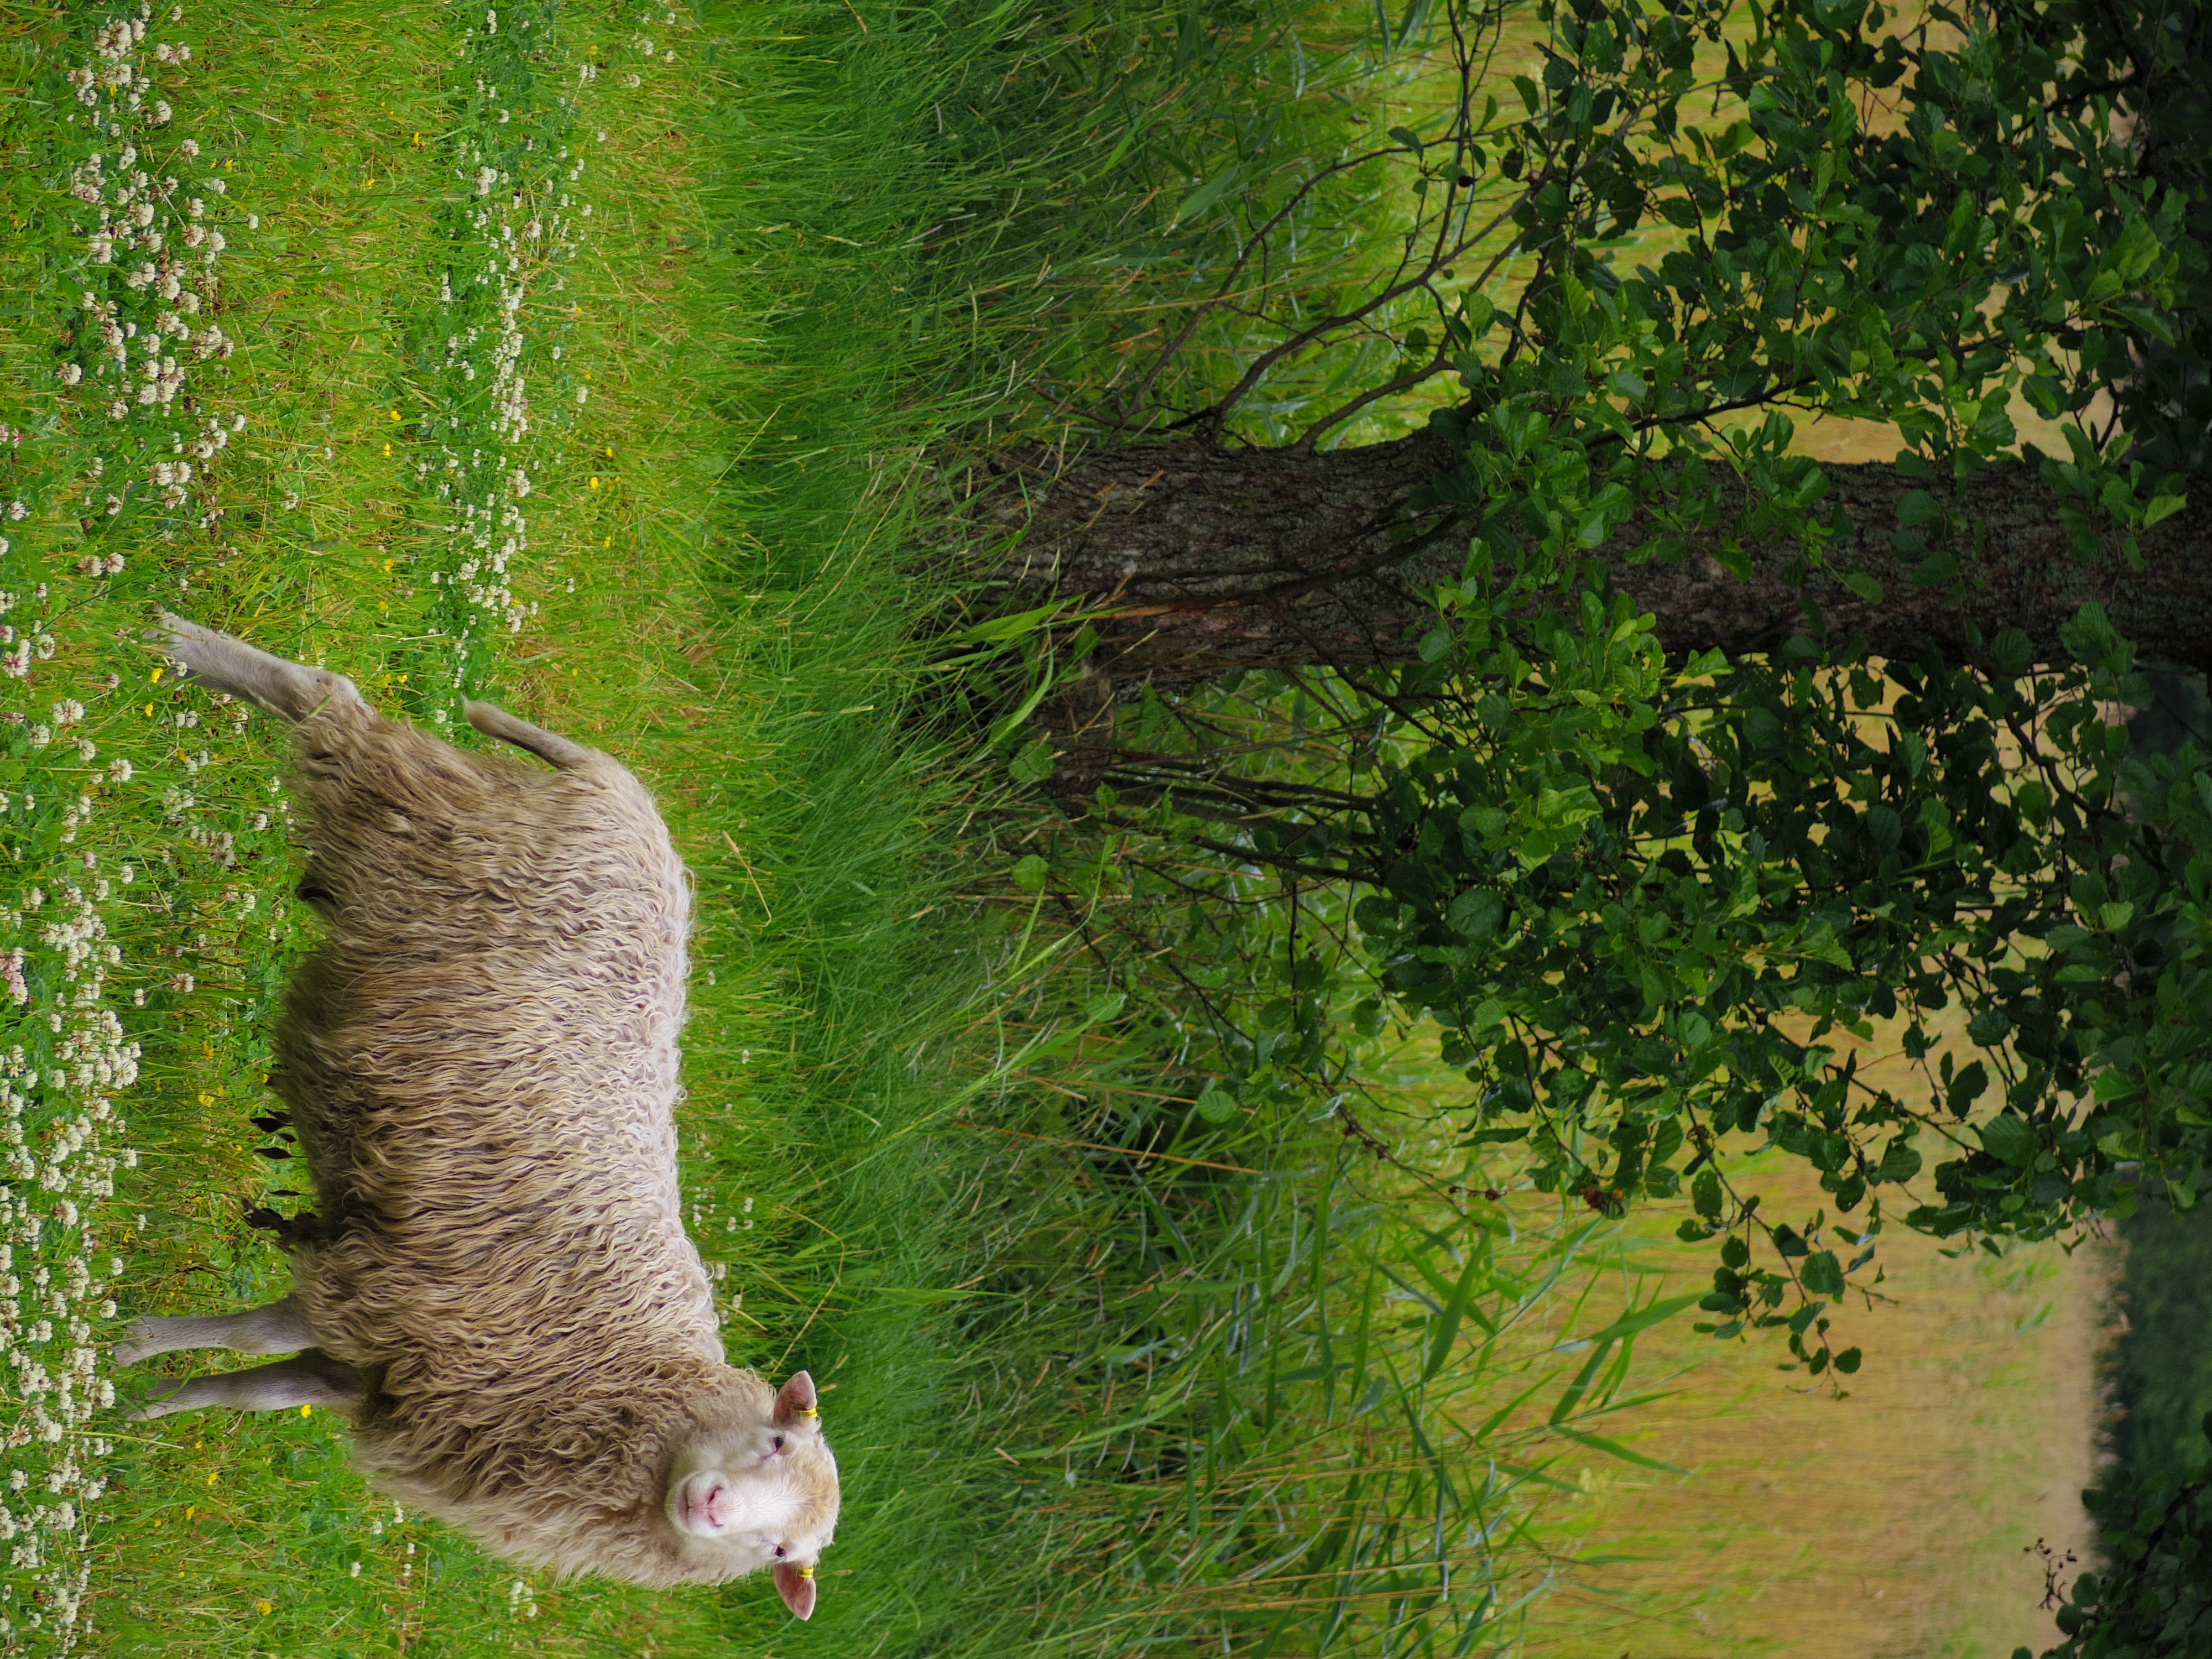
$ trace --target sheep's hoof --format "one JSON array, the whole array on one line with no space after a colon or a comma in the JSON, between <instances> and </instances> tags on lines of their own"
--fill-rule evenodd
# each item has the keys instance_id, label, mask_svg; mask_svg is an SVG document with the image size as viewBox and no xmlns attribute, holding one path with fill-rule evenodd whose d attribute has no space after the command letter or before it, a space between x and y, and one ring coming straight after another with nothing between
<instances>
[{"instance_id":1,"label":"sheep's hoof","mask_svg":"<svg viewBox=\"0 0 2212 1659\"><path fill-rule=\"evenodd\" d=\"M118 1393L118 1404L125 1407L126 1421L147 1421L191 1408L192 1401L179 1398L187 1390L191 1379L166 1379L162 1382L136 1387Z\"/></svg>"},{"instance_id":2,"label":"sheep's hoof","mask_svg":"<svg viewBox=\"0 0 2212 1659\"><path fill-rule=\"evenodd\" d=\"M163 647L182 662L193 645L207 639L222 640L224 636L178 615L165 610L157 613L157 625L143 631L142 637L149 643Z\"/></svg>"},{"instance_id":3,"label":"sheep's hoof","mask_svg":"<svg viewBox=\"0 0 2212 1659\"><path fill-rule=\"evenodd\" d=\"M148 1319L143 1317L131 1321L126 1329L125 1337L115 1344L112 1351L112 1362L120 1366L134 1365L149 1358L165 1351L153 1326Z\"/></svg>"}]
</instances>

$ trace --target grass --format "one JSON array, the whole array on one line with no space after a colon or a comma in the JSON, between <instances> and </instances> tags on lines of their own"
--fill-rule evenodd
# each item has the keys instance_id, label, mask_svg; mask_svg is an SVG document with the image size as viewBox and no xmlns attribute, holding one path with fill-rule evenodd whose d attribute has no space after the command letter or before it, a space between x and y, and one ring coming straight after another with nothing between
<instances>
[{"instance_id":1,"label":"grass","mask_svg":"<svg viewBox=\"0 0 2212 1659\"><path fill-rule=\"evenodd\" d=\"M1260 170L1344 137L1328 77L1277 127L1242 118L1280 89L1292 40L1358 51L1358 31L1322 7L1197 30L1144 7L1080 24L1045 9L735 3L687 11L215 0L117 51L159 82L96 137L67 82L111 13L1 3L0 501L22 501L0 569L22 672L0 676L0 958L23 983L0 988L9 1349L0 1649L228 1655L1422 1653L1510 1647L1578 1547L1584 1494L1559 1459L1640 1468L1626 1447L1655 1277L1611 1224L1556 1209L1462 1201L1508 1175L1392 1119L1389 1163L1287 1096L1224 1120L1196 1083L1212 1057L1164 1042L1162 984L1007 878L1046 834L933 690L917 625L991 596L916 571L988 568L942 520L943 473L993 433L1048 435L1061 393L1185 292L1163 239L1202 266L1227 227L1176 229L1173 204L1229 159ZM285 1265L245 1208L293 1201L289 1139L261 1086L272 1001L307 925L294 904L276 733L163 680L135 635L157 602L354 676L376 702L450 731L462 689L615 751L653 786L701 885L683 1136L693 1232L721 1274L732 1358L821 1381L848 1500L815 1622L793 1626L763 1582L661 1596L530 1578L363 1492L327 1417L196 1418L130 1429L106 1410L104 1342L130 1313L216 1310L281 1294ZM87 289L144 333L178 305L87 258L91 204L65 191L95 149L111 209L125 143L188 201L227 239L188 327L223 331L174 395L110 417ZM1210 982L1256 1027L1270 1018L1265 973L1248 961ZM1364 1084L1407 1098L1431 1086L1422 1063L1380 1046ZM1149 903L1093 845L1078 904Z\"/></svg>"},{"instance_id":2,"label":"grass","mask_svg":"<svg viewBox=\"0 0 2212 1659\"><path fill-rule=\"evenodd\" d=\"M881 19L863 44L839 8L680 15L228 3L122 36L100 10L7 9L5 332L0 338L10 545L1 565L25 654L3 681L9 886L9 1091L30 1160L7 1201L20 1297L0 1329L15 1359L0 1645L10 1650L295 1654L1091 1650L1121 1638L1200 1640L1222 1612L1224 1574L1186 1562L1184 1601L1143 1611L1144 1566L1095 1595L1099 1530L1127 1531L1116 1476L1086 1492L1062 1430L1122 1387L1066 1291L1138 1289L1054 1248L1066 1227L1125 1228L1194 1200L1178 1241L1227 1281L1264 1283L1276 1215L1328 1215L1328 1188L1185 1192L1109 1181L995 1053L1064 1054L1007 1030L1005 997L1036 971L1013 908L975 913L945 874L989 848L961 827L994 793L915 722L912 617L939 605L897 556L921 537L912 465L933 435L991 405L960 376L1013 337L1009 323L953 339L940 319L1005 292L1020 237L973 233L923 257L916 235L975 183L940 154L887 167L928 93L981 72L1001 42L993 17ZM448 730L463 688L615 750L654 787L702 886L684 1136L693 1226L724 1278L732 1355L772 1371L805 1363L823 1383L851 1502L815 1623L793 1627L761 1582L672 1596L532 1581L361 1490L328 1417L202 1419L130 1429L108 1413L103 1341L129 1314L225 1308L282 1293L284 1263L244 1211L294 1200L289 1138L262 1090L267 1020L305 923L293 903L276 735L241 711L173 688L135 635L158 603L353 675L376 702ZM100 263L82 230L174 174L151 229L194 252L174 292L127 278L150 245ZM1252 1504L1291 1499L1229 1438L1216 1446L1200 1542L1233 1543ZM139 344L172 315L210 347L174 370L141 376ZM1172 1394L1143 1421L1158 1482L1187 1438ZM1213 1289L1155 1298L1217 1334ZM70 70L157 77L72 101ZM1091 1468L1126 1473L1112 1433L1092 1436ZM105 320L129 372L102 374Z\"/></svg>"},{"instance_id":3,"label":"grass","mask_svg":"<svg viewBox=\"0 0 2212 1659\"><path fill-rule=\"evenodd\" d=\"M17 626L56 645L8 695L7 853L50 902L17 924L30 1006L11 1035L42 1076L22 1114L33 1146L96 1112L125 1056L106 1063L100 1092L55 1081L52 998L89 985L44 933L74 880L118 957L70 1028L118 1011L137 1048L136 1087L112 1089L136 1160L108 1205L99 1140L77 1183L17 1211L18 1269L128 1254L121 1283L71 1291L84 1376L57 1452L35 1441L13 1460L76 1510L14 1504L47 1553L9 1575L9 1645L58 1649L87 1634L118 1652L605 1651L902 1648L963 1614L943 1565L975 1547L957 1460L934 1442L939 1403L963 1364L931 1300L944 1175L915 1127L941 1104L942 1069L916 1060L976 981L936 923L921 839L965 782L902 727L908 653L890 563L900 520L868 457L911 434L866 361L873 338L824 304L840 274L732 246L731 214L817 198L822 171L747 198L761 157L734 87L782 70L666 14L470 13L382 5L229 7L153 30L131 58L161 76L171 121L94 139L53 94L101 16L8 13L10 219L6 291L21 298L0 346L24 517L4 567ZM95 1407L111 1288L124 1313L224 1307L281 1292L283 1263L241 1211L288 1187L285 1135L255 1127L270 1000L297 940L273 732L162 684L132 633L158 601L352 674L387 708L448 724L459 683L623 755L656 789L702 885L685 1148L695 1231L726 1275L732 1353L766 1370L809 1364L823 1381L854 1502L815 1625L793 1628L761 1581L680 1597L533 1583L363 1495L328 1419L192 1420L126 1431ZM185 396L111 423L95 401L57 385L58 347L80 340L81 210L52 188L84 154L129 143L191 179L230 243L204 304L237 347L195 368ZM181 504L138 485L111 520L102 495L219 414L228 441ZM167 307L100 271L122 319L149 325ZM68 696L87 713L55 742L49 705ZM7 1334L20 1352L49 1354L25 1313ZM173 40L193 46L189 71L151 58ZM67 823L78 786L90 789L90 822ZM790 112L804 87L760 94ZM113 885L76 868L92 849Z\"/></svg>"}]
</instances>

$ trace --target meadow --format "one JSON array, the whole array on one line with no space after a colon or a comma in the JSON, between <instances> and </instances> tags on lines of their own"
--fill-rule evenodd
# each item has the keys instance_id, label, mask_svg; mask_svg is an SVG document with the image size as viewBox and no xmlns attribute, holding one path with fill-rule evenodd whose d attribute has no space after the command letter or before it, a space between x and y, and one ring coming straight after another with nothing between
<instances>
[{"instance_id":1,"label":"meadow","mask_svg":"<svg viewBox=\"0 0 2212 1659\"><path fill-rule=\"evenodd\" d=\"M988 631L989 550L959 544L940 509L980 434L1048 432L1054 378L1143 336L1187 283L1153 246L1224 143L1279 161L1346 119L1319 73L1262 132L1231 118L1254 86L1283 78L1264 27L1232 51L1164 12L1096 24L1012 7L286 4L0 8L0 848L1 1346L1 1651L196 1655L1486 1653L1545 1644L1544 1596L1594 1566L1590 1466L1668 1474L1641 1440L1648 1348L1696 1288L1605 1217L1514 1190L1513 1171L1386 1112L1387 1158L1292 1097L1231 1112L1200 1086L1205 1054L1163 1054L1160 983L1141 963L1095 953L1093 918L1145 897L1022 795L1005 690L1048 672ZM263 1086L273 1002L302 941L277 735L264 719L172 684L140 633L159 605L349 674L380 707L456 736L464 691L611 750L653 787L700 886L683 1134L692 1231L717 1272L733 1359L819 1380L848 1501L814 1623L792 1626L764 1582L662 1596L520 1575L361 1486L326 1414L123 1421L106 1345L132 1313L212 1310L282 1294L283 1258L249 1210L302 1204L289 1132ZM1370 1099L1417 1103L1437 1085L1419 1033L1377 1033L1364 1062ZM1267 975L1229 963L1208 987L1269 1028ZM1320 8L1296 18L1351 76L1361 27ZM1368 203L1346 201L1338 234L1350 259Z\"/></svg>"}]
</instances>

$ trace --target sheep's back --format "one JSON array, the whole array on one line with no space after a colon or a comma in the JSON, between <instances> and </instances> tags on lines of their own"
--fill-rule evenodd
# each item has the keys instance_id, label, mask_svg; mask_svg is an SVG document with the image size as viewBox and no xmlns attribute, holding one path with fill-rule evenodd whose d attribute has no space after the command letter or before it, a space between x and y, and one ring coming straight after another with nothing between
<instances>
[{"instance_id":1,"label":"sheep's back","mask_svg":"<svg viewBox=\"0 0 2212 1659\"><path fill-rule=\"evenodd\" d=\"M604 755L561 772L460 750L353 705L327 708L299 727L294 784L302 805L307 860L301 890L325 916L325 937L294 980L276 1033L273 1085L292 1108L319 1193L319 1241L301 1251L300 1286L319 1341L353 1363L383 1366L392 1392L467 1390L555 1358L668 1346L720 1360L708 1283L681 1225L673 1119L690 903L686 875L650 799L628 772Z\"/></svg>"}]
</instances>

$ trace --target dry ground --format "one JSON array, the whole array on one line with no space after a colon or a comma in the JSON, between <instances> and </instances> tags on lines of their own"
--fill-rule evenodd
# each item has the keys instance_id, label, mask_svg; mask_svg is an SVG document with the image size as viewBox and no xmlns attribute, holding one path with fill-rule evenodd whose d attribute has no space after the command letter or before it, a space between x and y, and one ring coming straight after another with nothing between
<instances>
[{"instance_id":1,"label":"dry ground","mask_svg":"<svg viewBox=\"0 0 2212 1659\"><path fill-rule=\"evenodd\" d=\"M2097 1425L2097 1362L2118 1250L2093 1239L2068 1256L2056 1243L1947 1260L1936 1243L1893 1226L1881 1238L1888 1303L1838 1313L1838 1346L1862 1345L1866 1362L1842 1399L1776 1364L1788 1358L1779 1342L1717 1345L1676 1321L1641 1339L1638 1368L1646 1378L1679 1370L1676 1396L1638 1412L1623 1440L1687 1472L1665 1475L1592 1456L1582 1474L1596 1493L1583 1559L1642 1557L1589 1568L1534 1616L1528 1653L1549 1659L1929 1659L2039 1650L2059 1639L2039 1601L2044 1581L2037 1540L2086 1557L2091 1534L2078 1497L2092 1476ZM1668 1268L1668 1294L1692 1286L1714 1266L1711 1246L1683 1245L1670 1236L1676 1215L1654 1212L1639 1220L1644 1265ZM1802 1224L1825 1199L1809 1167L1769 1152L1750 1188L1765 1194L1767 1213ZM1914 1081L1888 1043L1862 1076L1905 1096Z\"/></svg>"}]
</instances>

